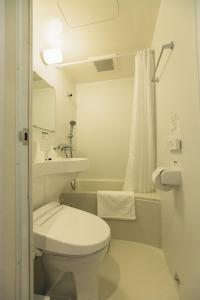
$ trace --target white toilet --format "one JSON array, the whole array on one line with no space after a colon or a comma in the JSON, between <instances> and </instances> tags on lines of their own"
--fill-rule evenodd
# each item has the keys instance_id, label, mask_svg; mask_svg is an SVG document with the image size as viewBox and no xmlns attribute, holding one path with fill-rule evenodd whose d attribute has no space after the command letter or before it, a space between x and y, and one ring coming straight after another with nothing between
<instances>
[{"instance_id":1,"label":"white toilet","mask_svg":"<svg viewBox=\"0 0 200 300\"><path fill-rule=\"evenodd\" d=\"M66 279L66 287L69 283L66 276L71 274L76 288L73 300L98 300L98 273L101 262L107 251L110 240L110 227L100 218L91 214L68 206L62 205L57 202L51 202L34 211L33 216L34 246L36 249L41 250L42 260L48 286L51 290ZM70 296L68 299L72 299Z\"/></svg>"},{"instance_id":2,"label":"white toilet","mask_svg":"<svg viewBox=\"0 0 200 300\"><path fill-rule=\"evenodd\" d=\"M50 297L46 296L40 295L35 294L34 296L34 300L50 300Z\"/></svg>"}]
</instances>

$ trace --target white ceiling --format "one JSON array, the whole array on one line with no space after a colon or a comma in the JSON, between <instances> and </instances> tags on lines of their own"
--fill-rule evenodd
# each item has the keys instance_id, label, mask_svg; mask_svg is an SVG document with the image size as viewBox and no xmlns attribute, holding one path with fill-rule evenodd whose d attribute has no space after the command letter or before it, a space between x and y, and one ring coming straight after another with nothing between
<instances>
[{"instance_id":1,"label":"white ceiling","mask_svg":"<svg viewBox=\"0 0 200 300\"><path fill-rule=\"evenodd\" d=\"M38 9L44 12L43 21L44 28L42 28L47 47L54 47L59 46L62 50L64 54L64 63L85 60L91 57L113 54L134 53L138 50L150 47L160 3L160 0L79 0L40 0ZM77 83L126 77L132 77L134 70L134 55L116 58L116 70L98 73L92 63L79 64L66 67L64 69ZM103 4L103 9L100 10L99 3ZM119 7L119 12L116 11L116 3ZM98 22L94 24L85 25L92 22ZM92 12L88 10L92 7ZM61 11L61 2L63 5Z\"/></svg>"},{"instance_id":2,"label":"white ceiling","mask_svg":"<svg viewBox=\"0 0 200 300\"><path fill-rule=\"evenodd\" d=\"M68 26L74 28L82 26L90 25L94 23L98 23L100 22L112 20L118 17L119 13L119 5L118 0L63 0L57 0L58 5Z\"/></svg>"}]
</instances>

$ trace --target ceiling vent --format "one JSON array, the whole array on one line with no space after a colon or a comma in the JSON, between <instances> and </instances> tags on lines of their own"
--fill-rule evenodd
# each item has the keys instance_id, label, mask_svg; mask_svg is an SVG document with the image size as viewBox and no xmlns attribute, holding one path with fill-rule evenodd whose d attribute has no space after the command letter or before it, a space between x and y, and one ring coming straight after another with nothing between
<instances>
[{"instance_id":1,"label":"ceiling vent","mask_svg":"<svg viewBox=\"0 0 200 300\"><path fill-rule=\"evenodd\" d=\"M97 72L111 71L114 70L114 63L112 58L108 58L110 59L97 60L93 62L96 68Z\"/></svg>"}]
</instances>

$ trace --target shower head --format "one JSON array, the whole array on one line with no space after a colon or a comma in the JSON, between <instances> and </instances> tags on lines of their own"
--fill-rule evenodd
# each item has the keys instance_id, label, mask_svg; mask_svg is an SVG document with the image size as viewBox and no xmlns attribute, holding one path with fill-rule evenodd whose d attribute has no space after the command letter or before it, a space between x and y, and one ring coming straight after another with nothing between
<instances>
[{"instance_id":1,"label":"shower head","mask_svg":"<svg viewBox=\"0 0 200 300\"><path fill-rule=\"evenodd\" d=\"M70 145L72 141L74 128L72 128L76 125L76 121L72 120L71 119L69 123L70 125L70 131L68 137L70 140Z\"/></svg>"},{"instance_id":2,"label":"shower head","mask_svg":"<svg viewBox=\"0 0 200 300\"><path fill-rule=\"evenodd\" d=\"M72 120L69 122L71 126L75 126L76 125L76 121Z\"/></svg>"}]
</instances>

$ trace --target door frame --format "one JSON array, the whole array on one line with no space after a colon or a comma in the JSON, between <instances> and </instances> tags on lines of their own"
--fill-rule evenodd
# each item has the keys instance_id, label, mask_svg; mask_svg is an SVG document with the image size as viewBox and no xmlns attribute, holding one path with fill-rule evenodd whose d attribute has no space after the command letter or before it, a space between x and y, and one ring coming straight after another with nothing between
<instances>
[{"instance_id":1,"label":"door frame","mask_svg":"<svg viewBox=\"0 0 200 300\"><path fill-rule=\"evenodd\" d=\"M196 0L195 7L196 11L195 16L196 14L196 32L197 48L197 55L198 67L198 71L199 87L199 98L200 96L200 0Z\"/></svg>"},{"instance_id":2,"label":"door frame","mask_svg":"<svg viewBox=\"0 0 200 300\"><path fill-rule=\"evenodd\" d=\"M16 208L19 208L16 211L16 226L17 246L16 244L17 254L18 268L16 284L17 300L33 300L33 265L32 220L31 177L31 167L32 163L31 154L31 131L32 125L31 114L32 110L31 106L32 62L32 0L15 0L17 9L16 14L16 22L17 58L16 73L17 77L16 94L16 145L16 156L17 160L16 165L16 187L20 187L16 189ZM24 129L28 131L28 141L24 141Z\"/></svg>"},{"instance_id":3,"label":"door frame","mask_svg":"<svg viewBox=\"0 0 200 300\"><path fill-rule=\"evenodd\" d=\"M17 296L17 300L33 300L33 267L32 218L31 180L31 168L32 164L31 153L31 131L32 125L31 117L32 107L31 103L32 65L32 0L16 0L17 5L16 18L17 29L16 33L17 37L17 79L16 102L16 131L17 129L16 136L16 155L17 159L16 178L16 186L21 187L16 190L16 201L18 209L16 212L17 216L16 221L17 249L18 249L17 253L19 261L18 276L16 277L21 280L16 280ZM28 142L24 141L22 135L24 129L28 129Z\"/></svg>"},{"instance_id":4,"label":"door frame","mask_svg":"<svg viewBox=\"0 0 200 300\"><path fill-rule=\"evenodd\" d=\"M1 239L0 256L0 289L1 293L0 298L7 300L33 300L33 276L32 225L31 190L30 176L31 172L31 151L28 143L23 140L21 135L23 128L31 128L30 124L31 90L31 75L32 71L31 62L31 18L32 4L31 0L2 0L0 3L0 38L1 42L0 65L0 152L0 232Z\"/></svg>"}]
</instances>

